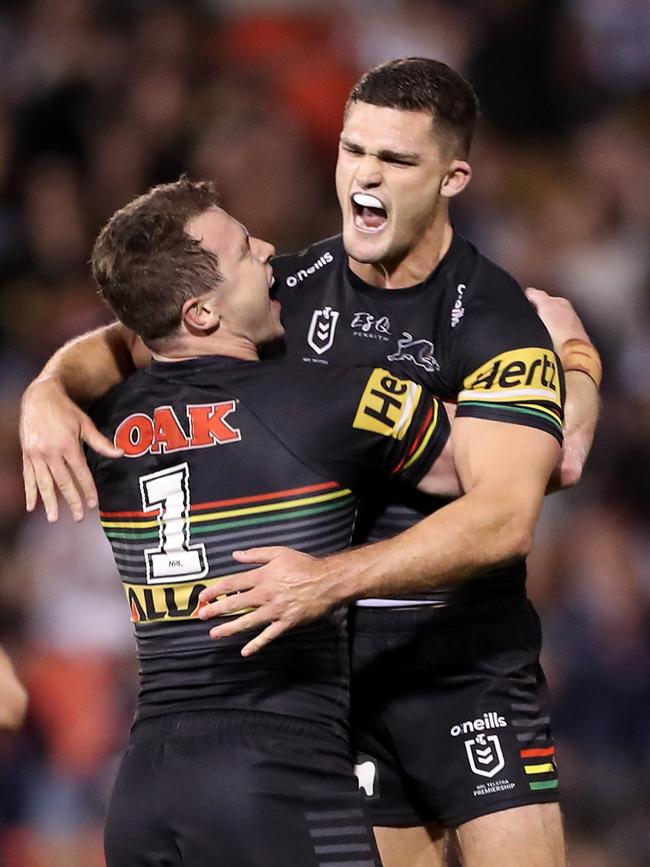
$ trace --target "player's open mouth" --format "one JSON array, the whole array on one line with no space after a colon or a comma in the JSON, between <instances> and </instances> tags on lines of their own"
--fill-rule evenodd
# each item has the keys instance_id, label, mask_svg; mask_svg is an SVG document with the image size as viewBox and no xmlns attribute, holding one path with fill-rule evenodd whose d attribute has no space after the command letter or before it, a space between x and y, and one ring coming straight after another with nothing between
<instances>
[{"instance_id":1,"label":"player's open mouth","mask_svg":"<svg viewBox=\"0 0 650 867\"><path fill-rule=\"evenodd\" d=\"M369 233L373 233L381 231L387 223L388 217L387 211L383 203L376 197L367 193L355 192L351 198L353 216L355 227L361 231Z\"/></svg>"}]
</instances>

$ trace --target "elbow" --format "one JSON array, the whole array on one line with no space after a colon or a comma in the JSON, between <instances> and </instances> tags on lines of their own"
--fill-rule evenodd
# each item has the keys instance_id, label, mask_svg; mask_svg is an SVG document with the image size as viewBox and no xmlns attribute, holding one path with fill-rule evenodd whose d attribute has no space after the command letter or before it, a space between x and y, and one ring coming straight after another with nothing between
<instances>
[{"instance_id":1,"label":"elbow","mask_svg":"<svg viewBox=\"0 0 650 867\"><path fill-rule=\"evenodd\" d=\"M512 562L524 559L529 555L532 549L534 537L533 528L518 518L511 518L502 527L502 531L499 535L499 542L497 547L494 565L505 565Z\"/></svg>"},{"instance_id":2,"label":"elbow","mask_svg":"<svg viewBox=\"0 0 650 867\"><path fill-rule=\"evenodd\" d=\"M563 459L560 469L560 484L562 489L573 487L581 480L584 464L576 455L569 454Z\"/></svg>"},{"instance_id":3,"label":"elbow","mask_svg":"<svg viewBox=\"0 0 650 867\"><path fill-rule=\"evenodd\" d=\"M517 532L513 533L509 541L509 555L508 559L513 560L518 560L525 559L530 553L532 549L534 537L532 531L522 528Z\"/></svg>"}]
</instances>

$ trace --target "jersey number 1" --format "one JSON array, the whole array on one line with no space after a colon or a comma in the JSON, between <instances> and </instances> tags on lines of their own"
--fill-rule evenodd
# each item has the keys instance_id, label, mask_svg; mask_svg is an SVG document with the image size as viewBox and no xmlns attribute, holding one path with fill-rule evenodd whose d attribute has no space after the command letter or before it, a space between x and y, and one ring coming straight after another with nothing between
<instances>
[{"instance_id":1,"label":"jersey number 1","mask_svg":"<svg viewBox=\"0 0 650 867\"><path fill-rule=\"evenodd\" d=\"M201 543L190 545L189 497L189 466L185 463L164 470L140 477L140 487L144 511L156 511L158 520L159 547L144 550L148 583L163 583L169 581L183 581L206 576L208 567L205 545Z\"/></svg>"}]
</instances>

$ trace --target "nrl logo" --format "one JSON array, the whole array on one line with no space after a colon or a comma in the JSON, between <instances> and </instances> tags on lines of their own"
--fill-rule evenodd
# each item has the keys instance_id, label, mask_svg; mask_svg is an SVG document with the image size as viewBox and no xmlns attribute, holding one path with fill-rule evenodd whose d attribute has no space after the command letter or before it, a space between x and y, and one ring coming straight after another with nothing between
<instances>
[{"instance_id":1,"label":"nrl logo","mask_svg":"<svg viewBox=\"0 0 650 867\"><path fill-rule=\"evenodd\" d=\"M434 355L434 347L432 342L422 339L413 339L412 335L403 331L403 337L398 340L398 348L396 352L386 357L390 361L410 361L430 372L440 371L440 366Z\"/></svg>"},{"instance_id":2,"label":"nrl logo","mask_svg":"<svg viewBox=\"0 0 650 867\"><path fill-rule=\"evenodd\" d=\"M323 307L325 308L315 310L312 317L307 337L307 341L310 347L319 355L321 355L328 351L333 345L336 327L339 316L339 312L334 310L330 307Z\"/></svg>"},{"instance_id":3,"label":"nrl logo","mask_svg":"<svg viewBox=\"0 0 650 867\"><path fill-rule=\"evenodd\" d=\"M465 741L464 743L471 770L477 775L489 778L493 777L506 766L498 735L478 734L476 738Z\"/></svg>"}]
</instances>

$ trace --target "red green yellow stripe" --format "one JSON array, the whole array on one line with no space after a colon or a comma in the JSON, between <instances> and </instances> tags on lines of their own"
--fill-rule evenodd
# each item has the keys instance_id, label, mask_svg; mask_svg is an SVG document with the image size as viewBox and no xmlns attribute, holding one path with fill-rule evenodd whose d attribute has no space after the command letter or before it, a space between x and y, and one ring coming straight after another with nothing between
<instances>
[{"instance_id":1,"label":"red green yellow stripe","mask_svg":"<svg viewBox=\"0 0 650 867\"><path fill-rule=\"evenodd\" d=\"M521 758L530 758L543 757L550 756L555 754L555 747L551 747L547 748L536 748L524 749L520 751Z\"/></svg>"},{"instance_id":2,"label":"red green yellow stripe","mask_svg":"<svg viewBox=\"0 0 650 867\"><path fill-rule=\"evenodd\" d=\"M439 404L434 402L433 407L433 420L427 430L418 449L406 462L404 469L408 468L417 462L427 447L430 440L437 429L438 423Z\"/></svg>"},{"instance_id":3,"label":"red green yellow stripe","mask_svg":"<svg viewBox=\"0 0 650 867\"><path fill-rule=\"evenodd\" d=\"M191 524L215 521L225 518L231 518L239 516L263 514L267 512L280 511L322 503L350 496L352 492L348 489L341 489L332 492L312 497L307 497L245 508L220 511L201 514L193 514L193 507L187 520ZM156 517L146 521L131 522L127 521L100 521L103 527L109 529L144 529L158 526L160 518Z\"/></svg>"},{"instance_id":4,"label":"red green yellow stripe","mask_svg":"<svg viewBox=\"0 0 650 867\"><path fill-rule=\"evenodd\" d=\"M349 502L343 501L332 502L300 509L288 511L287 513L275 513L268 515L215 522L215 523L192 528L192 536L222 531L234 528L262 525L264 524L295 520L297 518L308 517L349 506ZM109 529L105 529L106 534L109 539L120 539L137 541L158 538L159 533L158 528L152 529L143 530L129 530L122 532Z\"/></svg>"},{"instance_id":5,"label":"red green yellow stripe","mask_svg":"<svg viewBox=\"0 0 650 867\"><path fill-rule=\"evenodd\" d=\"M340 487L337 482L332 481L313 485L245 497L199 503L192 506L192 510L200 510L208 508L220 508L248 503L263 502L284 497L293 497L305 493L312 493L319 491L331 490ZM109 512L99 511L100 518L139 517L147 518L151 516L151 512L137 511L121 511Z\"/></svg>"},{"instance_id":6,"label":"red green yellow stripe","mask_svg":"<svg viewBox=\"0 0 650 867\"><path fill-rule=\"evenodd\" d=\"M524 767L526 774L554 773L555 769L553 764L549 762L550 763L546 763L531 765L525 765Z\"/></svg>"}]
</instances>

